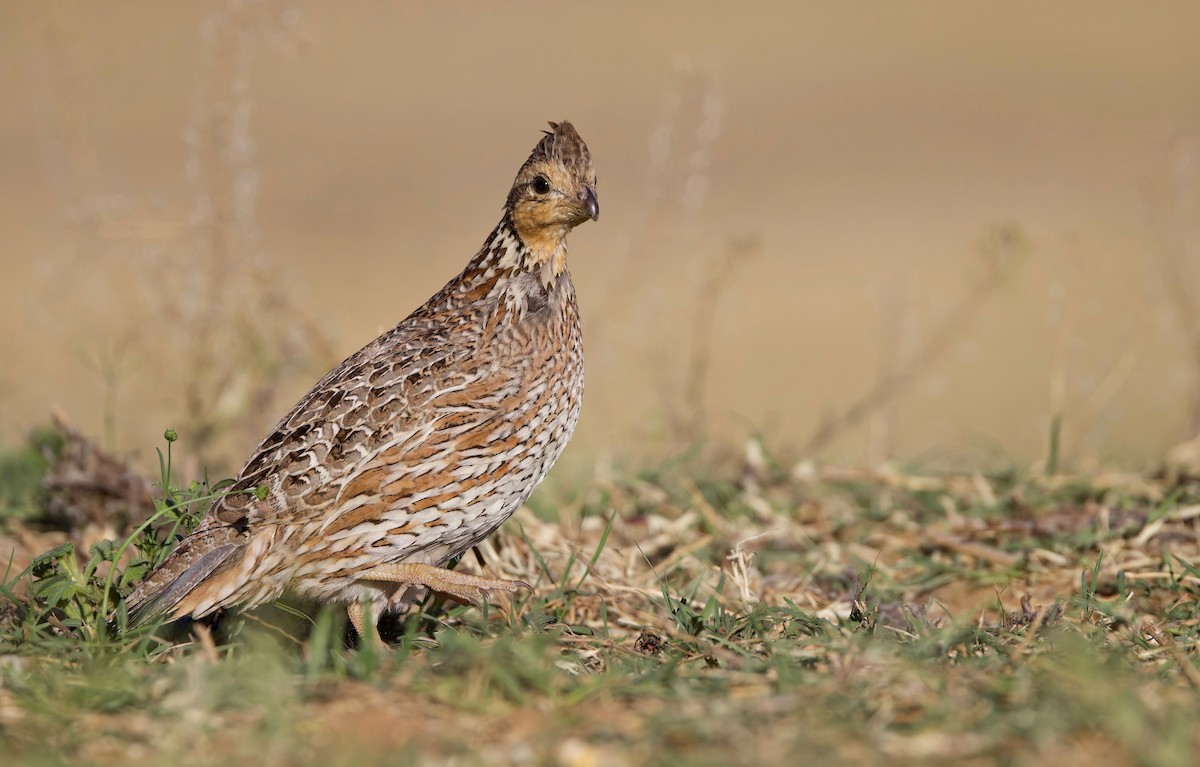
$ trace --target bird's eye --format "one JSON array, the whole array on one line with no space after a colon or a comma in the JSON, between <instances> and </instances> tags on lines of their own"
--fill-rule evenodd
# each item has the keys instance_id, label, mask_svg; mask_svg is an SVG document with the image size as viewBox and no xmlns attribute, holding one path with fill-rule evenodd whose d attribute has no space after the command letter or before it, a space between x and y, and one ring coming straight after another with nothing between
<instances>
[{"instance_id":1,"label":"bird's eye","mask_svg":"<svg viewBox=\"0 0 1200 767\"><path fill-rule=\"evenodd\" d=\"M547 194L550 190L550 185L547 179L541 175L535 177L532 183L533 190L538 194Z\"/></svg>"}]
</instances>

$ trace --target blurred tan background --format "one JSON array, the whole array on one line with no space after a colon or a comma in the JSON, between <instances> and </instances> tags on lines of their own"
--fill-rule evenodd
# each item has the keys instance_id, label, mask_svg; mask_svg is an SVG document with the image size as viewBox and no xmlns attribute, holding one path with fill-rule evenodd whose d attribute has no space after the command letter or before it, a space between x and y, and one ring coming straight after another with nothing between
<instances>
[{"instance_id":1,"label":"blurred tan background","mask_svg":"<svg viewBox=\"0 0 1200 767\"><path fill-rule=\"evenodd\" d=\"M11 445L58 406L86 431L149 460L165 426L181 430L180 449L226 473L323 371L408 313L464 265L495 223L512 177L549 119L571 119L594 150L603 216L573 234L571 263L586 323L589 389L578 440L567 454L579 467L599 458L671 453L698 436L732 440L758 433L783 450L854 462L902 458L963 464L1004 455L1024 464L1044 459L1052 419L1061 418L1063 460L1074 465L1145 466L1194 431L1200 352L1200 5L1139 3L869 4L598 3L453 3L346 0L336 3L137 2L0 3L0 439Z\"/></svg>"}]
</instances>

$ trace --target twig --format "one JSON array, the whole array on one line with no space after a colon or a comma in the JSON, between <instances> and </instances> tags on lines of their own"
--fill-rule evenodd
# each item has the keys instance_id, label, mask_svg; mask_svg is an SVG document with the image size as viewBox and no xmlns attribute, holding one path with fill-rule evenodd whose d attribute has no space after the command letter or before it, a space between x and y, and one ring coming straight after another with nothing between
<instances>
[{"instance_id":1,"label":"twig","mask_svg":"<svg viewBox=\"0 0 1200 767\"><path fill-rule=\"evenodd\" d=\"M737 271L761 252L760 242L754 238L743 238L730 243L723 258L711 269L697 291L689 350L684 376L683 413L676 411L671 415L676 433L689 442L704 438L708 420L705 395L709 384L712 362L712 350L720 299L728 290Z\"/></svg>"},{"instance_id":2,"label":"twig","mask_svg":"<svg viewBox=\"0 0 1200 767\"><path fill-rule=\"evenodd\" d=\"M982 277L901 368L879 380L872 388L837 416L822 423L800 449L800 455L810 456L820 453L845 431L858 425L873 413L895 398L908 391L919 376L939 362L971 325L979 313L980 306L1004 284L1016 260L1015 255L1025 247L1023 235L1017 227L1008 224L993 231L984 245L985 271Z\"/></svg>"}]
</instances>

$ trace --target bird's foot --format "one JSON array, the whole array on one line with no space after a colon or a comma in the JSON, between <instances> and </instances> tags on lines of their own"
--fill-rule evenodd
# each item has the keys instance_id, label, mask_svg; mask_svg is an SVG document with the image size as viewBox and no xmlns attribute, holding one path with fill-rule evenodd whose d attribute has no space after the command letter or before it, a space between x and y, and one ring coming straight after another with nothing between
<instances>
[{"instance_id":1,"label":"bird's foot","mask_svg":"<svg viewBox=\"0 0 1200 767\"><path fill-rule=\"evenodd\" d=\"M367 620L370 620L372 629L371 634L373 640L372 643L377 653L382 653L381 657L386 657L389 650L388 645L383 641L378 632L377 623L379 612L373 609L368 610L366 605L371 604L360 601L354 601L347 606L347 613L353 627L359 639L361 648L368 635L366 630Z\"/></svg>"},{"instance_id":2,"label":"bird's foot","mask_svg":"<svg viewBox=\"0 0 1200 767\"><path fill-rule=\"evenodd\" d=\"M444 594L462 603L479 606L489 591L515 592L523 588L532 590L526 582L482 577L420 563L400 563L376 566L361 576L368 580L383 581L414 586L422 586L439 593Z\"/></svg>"}]
</instances>

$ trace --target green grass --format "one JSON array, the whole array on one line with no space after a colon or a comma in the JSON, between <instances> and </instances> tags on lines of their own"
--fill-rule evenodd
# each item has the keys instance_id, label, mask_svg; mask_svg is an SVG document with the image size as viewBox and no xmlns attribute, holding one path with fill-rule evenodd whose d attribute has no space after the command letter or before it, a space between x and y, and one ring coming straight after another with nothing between
<instances>
[{"instance_id":1,"label":"green grass","mask_svg":"<svg viewBox=\"0 0 1200 767\"><path fill-rule=\"evenodd\" d=\"M383 626L392 648L385 654L351 646L342 611L302 606L225 617L217 630L107 631L105 599L118 611L131 583L165 553L170 537L130 533L136 555L120 557L121 541L94 547L86 557L62 548L8 579L0 613L0 750L7 764L596 764L1059 764L1186 765L1200 746L1200 669L1196 668L1200 566L1195 490L1101 477L1040 478L1009 471L985 476L827 470L794 476L779 464L759 469L693 457L602 484L543 494L482 548L489 572L533 583L534 592L481 610L431 601ZM200 483L166 492L153 528L191 525L210 491ZM8 526L32 526L26 510Z\"/></svg>"}]
</instances>

